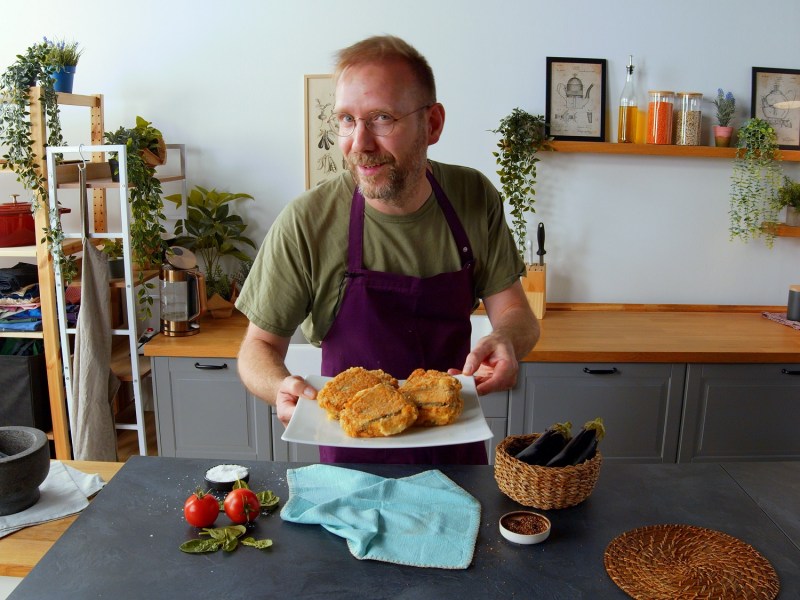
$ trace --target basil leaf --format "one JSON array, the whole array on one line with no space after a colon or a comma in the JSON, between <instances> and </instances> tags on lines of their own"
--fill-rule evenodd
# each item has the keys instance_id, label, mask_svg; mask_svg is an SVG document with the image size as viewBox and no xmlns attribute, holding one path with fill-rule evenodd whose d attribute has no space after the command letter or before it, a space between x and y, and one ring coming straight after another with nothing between
<instances>
[{"instance_id":1,"label":"basil leaf","mask_svg":"<svg viewBox=\"0 0 800 600\"><path fill-rule=\"evenodd\" d=\"M241 488L246 489L250 489L248 485L245 481L237 479L234 484L233 483L232 489L239 489Z\"/></svg>"},{"instance_id":2,"label":"basil leaf","mask_svg":"<svg viewBox=\"0 0 800 600\"><path fill-rule=\"evenodd\" d=\"M214 539L192 539L180 545L180 550L186 553L202 553L213 552L219 549L222 545L221 541Z\"/></svg>"},{"instance_id":3,"label":"basil leaf","mask_svg":"<svg viewBox=\"0 0 800 600\"><path fill-rule=\"evenodd\" d=\"M267 490L265 491L261 491L256 494L259 500L262 509L270 510L275 508L279 502L279 498L271 491Z\"/></svg>"},{"instance_id":4,"label":"basil leaf","mask_svg":"<svg viewBox=\"0 0 800 600\"><path fill-rule=\"evenodd\" d=\"M241 540L242 545L253 547L259 549L265 549L271 547L273 543L272 540L268 539L255 540L253 537L248 537Z\"/></svg>"},{"instance_id":5,"label":"basil leaf","mask_svg":"<svg viewBox=\"0 0 800 600\"><path fill-rule=\"evenodd\" d=\"M235 550L238 544L238 537L231 537L227 539L222 543L222 549L226 552L231 552Z\"/></svg>"}]
</instances>

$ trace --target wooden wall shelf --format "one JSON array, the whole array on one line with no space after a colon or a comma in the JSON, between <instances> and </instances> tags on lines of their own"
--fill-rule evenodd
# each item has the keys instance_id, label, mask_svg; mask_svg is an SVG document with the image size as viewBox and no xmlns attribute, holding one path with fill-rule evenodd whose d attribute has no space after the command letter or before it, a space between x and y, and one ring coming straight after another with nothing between
<instances>
[{"instance_id":1,"label":"wooden wall shelf","mask_svg":"<svg viewBox=\"0 0 800 600\"><path fill-rule=\"evenodd\" d=\"M554 141L550 143L556 152L573 153L586 153L624 155L659 156L694 158L719 158L734 159L736 152L736 148L724 148L708 146L689 146L642 144L625 144L606 142ZM800 162L800 150L781 150L781 156L784 161L791 162Z\"/></svg>"}]
</instances>

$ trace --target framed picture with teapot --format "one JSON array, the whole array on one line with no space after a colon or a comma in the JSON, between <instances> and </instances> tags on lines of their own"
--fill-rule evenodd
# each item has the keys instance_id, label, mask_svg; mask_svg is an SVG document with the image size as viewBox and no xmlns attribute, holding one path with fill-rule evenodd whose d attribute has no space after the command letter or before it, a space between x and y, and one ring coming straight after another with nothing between
<instances>
[{"instance_id":1,"label":"framed picture with teapot","mask_svg":"<svg viewBox=\"0 0 800 600\"><path fill-rule=\"evenodd\" d=\"M602 142L606 140L606 91L607 63L606 59L583 58L546 57L546 118L548 135L557 140L588 141Z\"/></svg>"},{"instance_id":2,"label":"framed picture with teapot","mask_svg":"<svg viewBox=\"0 0 800 600\"><path fill-rule=\"evenodd\" d=\"M800 70L774 68L752 67L752 88L751 117L756 117L767 121L776 132L778 145L781 149L794 150L800 149Z\"/></svg>"}]
</instances>

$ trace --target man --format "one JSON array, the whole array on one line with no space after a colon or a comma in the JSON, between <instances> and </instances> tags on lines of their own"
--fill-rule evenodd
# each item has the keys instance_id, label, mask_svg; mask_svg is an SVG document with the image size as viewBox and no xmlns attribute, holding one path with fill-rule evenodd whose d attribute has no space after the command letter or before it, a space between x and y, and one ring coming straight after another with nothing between
<instances>
[{"instance_id":1,"label":"man","mask_svg":"<svg viewBox=\"0 0 800 600\"><path fill-rule=\"evenodd\" d=\"M317 393L300 376L291 376L284 364L290 337L300 323L308 340L322 346L322 375L333 376L352 366L381 369L403 380L417 367L474 375L479 395L511 388L517 379L518 359L535 345L540 331L518 280L524 269L505 220L500 196L488 180L475 170L427 161L427 147L439 141L445 118L444 106L437 102L433 74L425 58L397 37L383 36L366 39L340 52L335 73L335 108L330 121L350 170L310 191L287 206L270 229L236 305L250 320L239 354L239 376L252 393L275 405L279 419L288 424L299 396L315 399ZM487 464L484 444L473 444L385 451L320 447L322 462L383 462ZM482 298L494 331L470 349L470 315Z\"/></svg>"}]
</instances>

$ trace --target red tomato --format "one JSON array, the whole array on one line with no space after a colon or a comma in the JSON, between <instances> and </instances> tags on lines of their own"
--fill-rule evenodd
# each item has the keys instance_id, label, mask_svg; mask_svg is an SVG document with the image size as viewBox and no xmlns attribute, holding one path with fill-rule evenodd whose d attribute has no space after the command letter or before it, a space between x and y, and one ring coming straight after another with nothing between
<instances>
[{"instance_id":1,"label":"red tomato","mask_svg":"<svg viewBox=\"0 0 800 600\"><path fill-rule=\"evenodd\" d=\"M198 489L195 493L190 496L185 502L184 507L184 515L186 520L190 525L201 528L206 527L210 527L215 521L219 513L219 505L217 500L213 495L205 493Z\"/></svg>"},{"instance_id":2,"label":"red tomato","mask_svg":"<svg viewBox=\"0 0 800 600\"><path fill-rule=\"evenodd\" d=\"M224 501L224 509L226 514L234 523L239 524L254 521L260 513L260 502L256 494L249 489L243 488L237 488L228 493Z\"/></svg>"}]
</instances>

